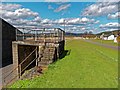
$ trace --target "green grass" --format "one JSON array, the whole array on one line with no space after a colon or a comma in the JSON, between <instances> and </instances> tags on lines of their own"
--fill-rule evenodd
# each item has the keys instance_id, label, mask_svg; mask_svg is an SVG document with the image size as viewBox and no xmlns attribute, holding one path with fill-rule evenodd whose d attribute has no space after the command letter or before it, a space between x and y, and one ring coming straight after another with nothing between
<instances>
[{"instance_id":1,"label":"green grass","mask_svg":"<svg viewBox=\"0 0 120 90\"><path fill-rule=\"evenodd\" d=\"M68 40L66 44L66 50L71 50L70 54L68 54L63 58L59 60L55 63L50 65L49 66L48 70L42 75L31 80L20 80L14 83L11 87L12 88L116 88L118 85L117 79L118 75L118 61L117 63L118 57L117 50L115 50L92 44L89 43L82 40Z\"/></svg>"},{"instance_id":2,"label":"green grass","mask_svg":"<svg viewBox=\"0 0 120 90\"><path fill-rule=\"evenodd\" d=\"M91 40L93 41L101 43L111 45L116 46L120 45L118 43L114 43L114 40L104 40L95 39Z\"/></svg>"}]
</instances>

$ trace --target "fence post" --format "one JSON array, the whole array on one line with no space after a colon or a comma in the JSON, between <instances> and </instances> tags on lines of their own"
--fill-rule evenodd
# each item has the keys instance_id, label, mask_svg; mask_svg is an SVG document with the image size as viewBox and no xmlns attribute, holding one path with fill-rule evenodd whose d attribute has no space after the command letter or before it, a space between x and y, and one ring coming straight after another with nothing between
<instances>
[{"instance_id":1,"label":"fence post","mask_svg":"<svg viewBox=\"0 0 120 90\"><path fill-rule=\"evenodd\" d=\"M17 40L17 29L15 29L16 31L16 42Z\"/></svg>"},{"instance_id":2,"label":"fence post","mask_svg":"<svg viewBox=\"0 0 120 90\"><path fill-rule=\"evenodd\" d=\"M54 27L54 44L56 41L56 31Z\"/></svg>"},{"instance_id":3,"label":"fence post","mask_svg":"<svg viewBox=\"0 0 120 90\"><path fill-rule=\"evenodd\" d=\"M46 34L44 32L44 43L46 47ZM45 32L45 27L44 30Z\"/></svg>"},{"instance_id":4,"label":"fence post","mask_svg":"<svg viewBox=\"0 0 120 90\"><path fill-rule=\"evenodd\" d=\"M37 41L37 30L35 30L35 41Z\"/></svg>"},{"instance_id":5,"label":"fence post","mask_svg":"<svg viewBox=\"0 0 120 90\"><path fill-rule=\"evenodd\" d=\"M37 50L37 46L36 49L36 59L38 55L39 55L38 51ZM38 60L37 58L36 60L36 66L38 66Z\"/></svg>"},{"instance_id":6,"label":"fence post","mask_svg":"<svg viewBox=\"0 0 120 90\"><path fill-rule=\"evenodd\" d=\"M24 27L23 30L23 41L25 39L24 34L25 34L24 31Z\"/></svg>"},{"instance_id":7,"label":"fence post","mask_svg":"<svg viewBox=\"0 0 120 90\"><path fill-rule=\"evenodd\" d=\"M21 63L19 66L19 77L21 80Z\"/></svg>"},{"instance_id":8,"label":"fence post","mask_svg":"<svg viewBox=\"0 0 120 90\"><path fill-rule=\"evenodd\" d=\"M60 40L59 35L59 28L57 34L58 39L57 42L59 42L59 38Z\"/></svg>"}]
</instances>

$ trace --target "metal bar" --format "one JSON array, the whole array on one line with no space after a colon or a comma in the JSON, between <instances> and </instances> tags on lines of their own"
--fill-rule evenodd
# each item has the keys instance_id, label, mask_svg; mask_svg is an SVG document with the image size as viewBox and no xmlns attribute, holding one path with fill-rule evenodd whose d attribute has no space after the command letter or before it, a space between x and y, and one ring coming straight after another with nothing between
<instances>
[{"instance_id":1,"label":"metal bar","mask_svg":"<svg viewBox=\"0 0 120 90\"><path fill-rule=\"evenodd\" d=\"M23 41L24 39L24 27L23 29Z\"/></svg>"},{"instance_id":2,"label":"metal bar","mask_svg":"<svg viewBox=\"0 0 120 90\"><path fill-rule=\"evenodd\" d=\"M20 73L19 78L21 78L21 72L22 74L21 69L21 63L19 66L19 71Z\"/></svg>"},{"instance_id":3,"label":"metal bar","mask_svg":"<svg viewBox=\"0 0 120 90\"><path fill-rule=\"evenodd\" d=\"M61 41L60 40L59 34L59 30L58 29L57 35L58 39L57 42Z\"/></svg>"},{"instance_id":4,"label":"metal bar","mask_svg":"<svg viewBox=\"0 0 120 90\"><path fill-rule=\"evenodd\" d=\"M21 72L21 73L30 65L35 61L38 57L36 58L24 68ZM16 74L16 77L15 77L6 84L6 86L11 82L17 77L20 75L20 72L17 76Z\"/></svg>"},{"instance_id":5,"label":"metal bar","mask_svg":"<svg viewBox=\"0 0 120 90\"><path fill-rule=\"evenodd\" d=\"M12 70L9 74L4 77L5 80L12 72L16 70L19 66L20 65L28 59L28 57L30 57L31 56L33 52L35 52L36 49L34 49L34 51L27 56L17 67Z\"/></svg>"},{"instance_id":6,"label":"metal bar","mask_svg":"<svg viewBox=\"0 0 120 90\"><path fill-rule=\"evenodd\" d=\"M44 32L44 44L46 47L46 34ZM45 27L44 30L45 32Z\"/></svg>"},{"instance_id":7,"label":"metal bar","mask_svg":"<svg viewBox=\"0 0 120 90\"><path fill-rule=\"evenodd\" d=\"M36 48L36 59L37 57L38 55L37 56L38 51L37 50L37 46ZM38 66L38 60L37 58L36 60L36 66Z\"/></svg>"},{"instance_id":8,"label":"metal bar","mask_svg":"<svg viewBox=\"0 0 120 90\"><path fill-rule=\"evenodd\" d=\"M11 80L7 83L6 82L6 86L11 82L17 77L19 77L17 76L21 77L21 73L30 65L38 58L38 54L40 53L37 53L37 57L31 62L22 70L21 70L19 74L17 75ZM20 64L19 67L21 67ZM37 48L36 47L36 49L37 49ZM4 80L5 82L5 79Z\"/></svg>"},{"instance_id":9,"label":"metal bar","mask_svg":"<svg viewBox=\"0 0 120 90\"><path fill-rule=\"evenodd\" d=\"M55 33L56 30L54 28L54 44L56 41L56 31Z\"/></svg>"},{"instance_id":10,"label":"metal bar","mask_svg":"<svg viewBox=\"0 0 120 90\"><path fill-rule=\"evenodd\" d=\"M21 34L17 34L17 36L35 36L31 34L23 34L25 35Z\"/></svg>"},{"instance_id":11,"label":"metal bar","mask_svg":"<svg viewBox=\"0 0 120 90\"><path fill-rule=\"evenodd\" d=\"M16 31L16 42L17 40L17 29L15 29Z\"/></svg>"}]
</instances>

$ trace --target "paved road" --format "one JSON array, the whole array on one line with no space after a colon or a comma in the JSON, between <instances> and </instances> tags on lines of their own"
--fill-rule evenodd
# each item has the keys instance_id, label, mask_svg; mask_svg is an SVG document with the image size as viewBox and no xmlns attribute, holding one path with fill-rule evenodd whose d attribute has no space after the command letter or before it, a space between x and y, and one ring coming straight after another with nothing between
<instances>
[{"instance_id":1,"label":"paved road","mask_svg":"<svg viewBox=\"0 0 120 90\"><path fill-rule=\"evenodd\" d=\"M120 46L115 46L107 44L99 43L101 42L96 42L89 40L84 40L84 41L94 44L102 46L116 50L120 50Z\"/></svg>"}]
</instances>

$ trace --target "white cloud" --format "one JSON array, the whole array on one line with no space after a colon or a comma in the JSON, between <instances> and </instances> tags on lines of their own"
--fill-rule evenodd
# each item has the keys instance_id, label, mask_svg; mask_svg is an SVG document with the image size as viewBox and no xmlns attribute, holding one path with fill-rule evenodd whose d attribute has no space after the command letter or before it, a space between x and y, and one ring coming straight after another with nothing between
<instances>
[{"instance_id":1,"label":"white cloud","mask_svg":"<svg viewBox=\"0 0 120 90\"><path fill-rule=\"evenodd\" d=\"M27 25L27 21L28 22L30 21L22 19L13 20L9 19L5 19L6 21L13 25Z\"/></svg>"},{"instance_id":2,"label":"white cloud","mask_svg":"<svg viewBox=\"0 0 120 90\"><path fill-rule=\"evenodd\" d=\"M84 17L82 18L78 18L70 19L68 20L68 24L89 24L87 23L95 24L97 21L93 19L89 19L89 18Z\"/></svg>"},{"instance_id":3,"label":"white cloud","mask_svg":"<svg viewBox=\"0 0 120 90\"><path fill-rule=\"evenodd\" d=\"M65 22L65 20L66 19L62 18L58 20L55 20L55 23L62 24L66 23Z\"/></svg>"},{"instance_id":4,"label":"white cloud","mask_svg":"<svg viewBox=\"0 0 120 90\"><path fill-rule=\"evenodd\" d=\"M33 21L40 22L41 22L41 19L38 15L36 18L35 17Z\"/></svg>"},{"instance_id":5,"label":"white cloud","mask_svg":"<svg viewBox=\"0 0 120 90\"><path fill-rule=\"evenodd\" d=\"M100 3L96 2L98 3L93 4L86 8L85 9L82 14L82 15L87 16L97 16L106 15L112 13L114 13L118 11L118 3L112 2L98 2Z\"/></svg>"},{"instance_id":6,"label":"white cloud","mask_svg":"<svg viewBox=\"0 0 120 90\"><path fill-rule=\"evenodd\" d=\"M119 2L120 0L98 0L98 2L113 2L111 3L115 2Z\"/></svg>"},{"instance_id":7,"label":"white cloud","mask_svg":"<svg viewBox=\"0 0 120 90\"><path fill-rule=\"evenodd\" d=\"M0 10L2 10L11 11L22 7L22 5L18 4L0 4Z\"/></svg>"},{"instance_id":8,"label":"white cloud","mask_svg":"<svg viewBox=\"0 0 120 90\"><path fill-rule=\"evenodd\" d=\"M35 19L31 20L19 18L19 19L10 18L6 18L6 20L4 17L4 19L13 25L18 25L31 26L29 25L39 26L41 21L41 19L37 17Z\"/></svg>"},{"instance_id":9,"label":"white cloud","mask_svg":"<svg viewBox=\"0 0 120 90\"><path fill-rule=\"evenodd\" d=\"M3 10L2 13L2 17L5 18L17 19L22 18L26 18L37 17L39 14L36 12L30 11L32 10L25 8L21 8L23 9L17 9L14 11L7 11Z\"/></svg>"},{"instance_id":10,"label":"white cloud","mask_svg":"<svg viewBox=\"0 0 120 90\"><path fill-rule=\"evenodd\" d=\"M12 18L8 19L10 18L4 20L8 21L7 22L15 26L40 26L41 24L40 25L41 20L37 20L36 18L32 20L24 19L10 19ZM35 21L35 19L36 19L36 20Z\"/></svg>"},{"instance_id":11,"label":"white cloud","mask_svg":"<svg viewBox=\"0 0 120 90\"><path fill-rule=\"evenodd\" d=\"M80 18L72 18L74 19L70 19L66 22L69 24L76 24L80 22Z\"/></svg>"},{"instance_id":12,"label":"white cloud","mask_svg":"<svg viewBox=\"0 0 120 90\"><path fill-rule=\"evenodd\" d=\"M106 31L115 31L117 29L105 29L107 30L103 30Z\"/></svg>"},{"instance_id":13,"label":"white cloud","mask_svg":"<svg viewBox=\"0 0 120 90\"><path fill-rule=\"evenodd\" d=\"M97 20L97 21L93 23L97 24L101 21Z\"/></svg>"},{"instance_id":14,"label":"white cloud","mask_svg":"<svg viewBox=\"0 0 120 90\"><path fill-rule=\"evenodd\" d=\"M82 26L75 26L71 27L67 27L66 30L71 30L72 32L72 30L81 32L86 31L94 30L96 29L89 28Z\"/></svg>"},{"instance_id":15,"label":"white cloud","mask_svg":"<svg viewBox=\"0 0 120 90\"><path fill-rule=\"evenodd\" d=\"M51 23L51 20L49 19L43 19L41 23L43 24L47 24Z\"/></svg>"},{"instance_id":16,"label":"white cloud","mask_svg":"<svg viewBox=\"0 0 120 90\"><path fill-rule=\"evenodd\" d=\"M90 19L89 19L85 17L81 19L81 22L86 23L90 21Z\"/></svg>"},{"instance_id":17,"label":"white cloud","mask_svg":"<svg viewBox=\"0 0 120 90\"><path fill-rule=\"evenodd\" d=\"M65 23L65 24L69 26L70 25L72 25L79 24L77 25L81 24L85 25L86 24L95 24L99 23L99 20L90 19L85 17L81 18L63 18L54 20L46 19L42 20L42 23L46 23L59 24L61 25Z\"/></svg>"},{"instance_id":18,"label":"white cloud","mask_svg":"<svg viewBox=\"0 0 120 90\"><path fill-rule=\"evenodd\" d=\"M70 24L85 24L89 23L94 22L93 19L89 19L89 18L84 17L82 18L71 18L67 20L67 23Z\"/></svg>"},{"instance_id":19,"label":"white cloud","mask_svg":"<svg viewBox=\"0 0 120 90\"><path fill-rule=\"evenodd\" d=\"M64 18L53 20L47 19L43 19L41 22L42 26L49 28L52 27L57 27L55 26L62 28L64 27L64 22L65 24L66 30L73 30L76 31L74 30L78 31L77 30L81 31L90 30L94 30L90 28L92 27L86 27L87 24L95 24L99 22L98 20L90 19L86 17L82 17L84 18Z\"/></svg>"},{"instance_id":20,"label":"white cloud","mask_svg":"<svg viewBox=\"0 0 120 90\"><path fill-rule=\"evenodd\" d=\"M48 19L41 19L41 16L40 18L39 13L33 11L27 8L22 8L22 6L20 5L16 6L18 5L14 6L16 5L13 6L17 8L16 9L12 7L12 8L8 10L9 9L5 9L6 5L5 3L4 6L4 10L0 11L1 14L2 12L2 17L7 21L13 25L16 26L24 26L28 27L30 26L37 27L52 28L56 26L57 25L59 27L63 27L64 25L64 21L65 19L66 26L67 28L75 30L88 30L88 28L84 27L80 27L81 25L94 24L98 23L100 22L94 19L90 19L86 17L80 18L63 18L54 20ZM65 5L60 5L60 7L56 9L59 12L65 10L72 5L68 4L63 4ZM8 5L7 7L11 5L6 4ZM66 5L68 6L63 6Z\"/></svg>"},{"instance_id":21,"label":"white cloud","mask_svg":"<svg viewBox=\"0 0 120 90\"><path fill-rule=\"evenodd\" d=\"M52 24L42 24L41 27L44 28L54 28L54 25Z\"/></svg>"},{"instance_id":22,"label":"white cloud","mask_svg":"<svg viewBox=\"0 0 120 90\"><path fill-rule=\"evenodd\" d=\"M2 14L2 18L11 24L15 26L40 26L41 19L38 13L31 10L27 8L22 8L22 6L18 4L3 4L1 5L0 6L0 13Z\"/></svg>"},{"instance_id":23,"label":"white cloud","mask_svg":"<svg viewBox=\"0 0 120 90\"><path fill-rule=\"evenodd\" d=\"M84 27L82 28L80 29L82 30L86 30L86 28Z\"/></svg>"},{"instance_id":24,"label":"white cloud","mask_svg":"<svg viewBox=\"0 0 120 90\"><path fill-rule=\"evenodd\" d=\"M34 16L35 17L39 15L37 12L34 12L29 9L25 8L21 8L23 9L17 9L15 12L15 14L19 16L20 18L20 16L23 17Z\"/></svg>"},{"instance_id":25,"label":"white cloud","mask_svg":"<svg viewBox=\"0 0 120 90\"><path fill-rule=\"evenodd\" d=\"M120 24L117 22L110 22L112 23L102 24L101 23L100 28L119 28L120 26Z\"/></svg>"},{"instance_id":26,"label":"white cloud","mask_svg":"<svg viewBox=\"0 0 120 90\"><path fill-rule=\"evenodd\" d=\"M55 8L54 12L59 12L65 10L66 10L72 5L70 4L63 4L65 5L60 5L56 10Z\"/></svg>"},{"instance_id":27,"label":"white cloud","mask_svg":"<svg viewBox=\"0 0 120 90\"><path fill-rule=\"evenodd\" d=\"M116 19L120 18L120 12L118 12L114 14L108 14L108 18L111 19Z\"/></svg>"}]
</instances>

